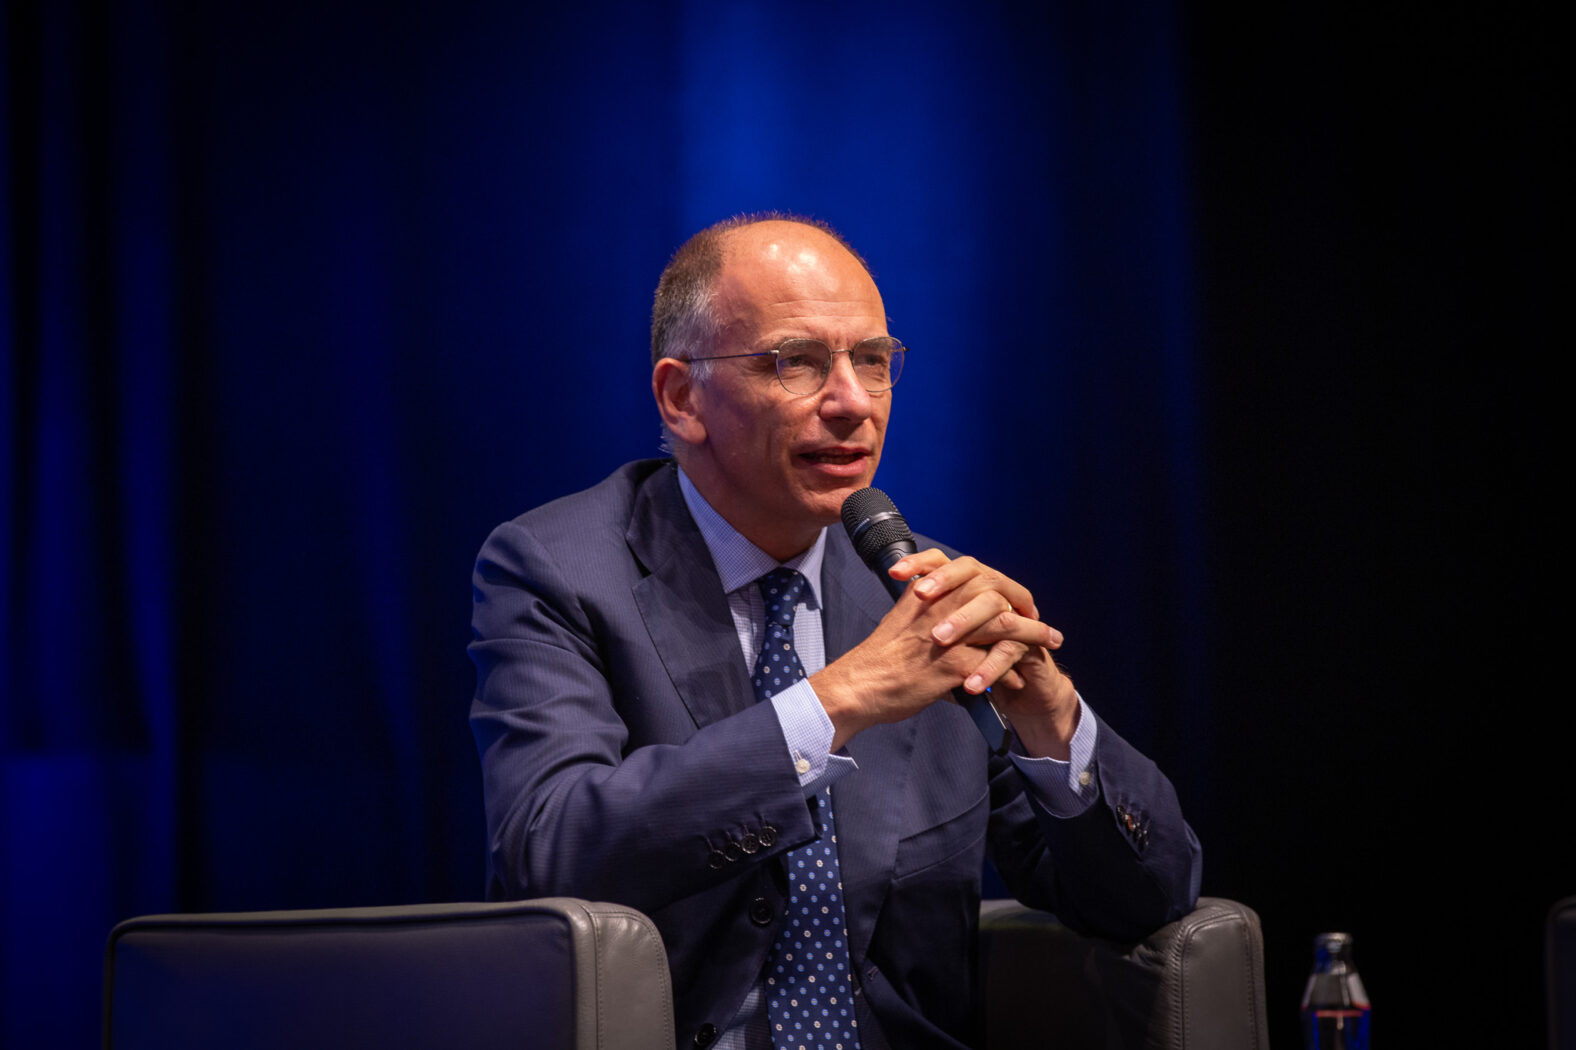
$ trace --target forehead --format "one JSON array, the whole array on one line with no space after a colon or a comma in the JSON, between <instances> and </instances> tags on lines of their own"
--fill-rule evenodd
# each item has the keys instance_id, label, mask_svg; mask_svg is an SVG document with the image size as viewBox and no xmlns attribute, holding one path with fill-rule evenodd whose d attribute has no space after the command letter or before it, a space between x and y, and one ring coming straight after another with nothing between
<instances>
[{"instance_id":1,"label":"forehead","mask_svg":"<svg viewBox=\"0 0 1576 1050\"><path fill-rule=\"evenodd\" d=\"M768 221L732 231L723 247L723 260L716 284L717 316L727 334L746 339L775 335L809 335L821 338L861 338L885 333L884 309L878 288L862 264L833 238L819 230L796 223Z\"/></svg>"}]
</instances>

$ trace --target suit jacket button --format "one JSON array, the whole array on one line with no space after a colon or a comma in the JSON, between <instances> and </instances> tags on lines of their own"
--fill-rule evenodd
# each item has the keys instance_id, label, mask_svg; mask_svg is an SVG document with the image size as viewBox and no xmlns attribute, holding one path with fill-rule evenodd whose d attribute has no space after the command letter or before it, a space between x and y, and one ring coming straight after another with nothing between
<instances>
[{"instance_id":1,"label":"suit jacket button","mask_svg":"<svg viewBox=\"0 0 1576 1050\"><path fill-rule=\"evenodd\" d=\"M693 1040L694 1046L702 1049L710 1045L717 1039L719 1032L714 1024L704 1023L696 1033Z\"/></svg>"},{"instance_id":2,"label":"suit jacket button","mask_svg":"<svg viewBox=\"0 0 1576 1050\"><path fill-rule=\"evenodd\" d=\"M720 850L713 849L710 853L708 859L708 865L712 870L720 869L726 864L726 855Z\"/></svg>"},{"instance_id":3,"label":"suit jacket button","mask_svg":"<svg viewBox=\"0 0 1576 1050\"><path fill-rule=\"evenodd\" d=\"M738 861L742 855L740 843L731 839L723 849L725 857L729 861Z\"/></svg>"},{"instance_id":4,"label":"suit jacket button","mask_svg":"<svg viewBox=\"0 0 1576 1050\"><path fill-rule=\"evenodd\" d=\"M762 844L758 835L754 832L749 832L741 837L739 844L745 854L753 855L758 852Z\"/></svg>"},{"instance_id":5,"label":"suit jacket button","mask_svg":"<svg viewBox=\"0 0 1576 1050\"><path fill-rule=\"evenodd\" d=\"M757 898L749 905L749 916L752 923L759 927L769 926L775 918L774 910L769 901L764 898Z\"/></svg>"},{"instance_id":6,"label":"suit jacket button","mask_svg":"<svg viewBox=\"0 0 1576 1050\"><path fill-rule=\"evenodd\" d=\"M760 842L763 847L769 848L777 841L778 835L778 830L773 825L765 824L759 830L758 837Z\"/></svg>"}]
</instances>

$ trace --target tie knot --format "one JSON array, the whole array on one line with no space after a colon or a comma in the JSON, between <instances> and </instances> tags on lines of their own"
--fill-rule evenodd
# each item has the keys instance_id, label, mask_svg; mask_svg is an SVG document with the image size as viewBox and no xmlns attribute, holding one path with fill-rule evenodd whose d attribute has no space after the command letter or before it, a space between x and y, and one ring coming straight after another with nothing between
<instances>
[{"instance_id":1,"label":"tie knot","mask_svg":"<svg viewBox=\"0 0 1576 1050\"><path fill-rule=\"evenodd\" d=\"M787 627L792 624L796 606L808 584L806 578L795 569L780 567L758 578L757 584L765 604L766 623Z\"/></svg>"}]
</instances>

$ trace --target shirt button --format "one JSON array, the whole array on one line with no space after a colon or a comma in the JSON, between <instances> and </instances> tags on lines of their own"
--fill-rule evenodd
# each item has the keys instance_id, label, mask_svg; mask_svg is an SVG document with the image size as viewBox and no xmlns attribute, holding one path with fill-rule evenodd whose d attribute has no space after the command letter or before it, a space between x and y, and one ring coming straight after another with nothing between
<instances>
[{"instance_id":1,"label":"shirt button","mask_svg":"<svg viewBox=\"0 0 1576 1050\"><path fill-rule=\"evenodd\" d=\"M1092 781L1092 774L1087 770L1083 770L1078 776L1078 783L1082 786L1087 787Z\"/></svg>"},{"instance_id":2,"label":"shirt button","mask_svg":"<svg viewBox=\"0 0 1576 1050\"><path fill-rule=\"evenodd\" d=\"M809 772L811 768L811 763L806 759L800 756L795 764L795 770L799 775L803 775Z\"/></svg>"}]
</instances>

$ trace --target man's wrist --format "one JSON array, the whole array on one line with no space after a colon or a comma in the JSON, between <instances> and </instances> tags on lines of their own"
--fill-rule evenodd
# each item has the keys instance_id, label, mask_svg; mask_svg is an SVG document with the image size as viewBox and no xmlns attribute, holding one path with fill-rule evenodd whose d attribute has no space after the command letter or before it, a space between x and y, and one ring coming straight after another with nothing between
<instances>
[{"instance_id":1,"label":"man's wrist","mask_svg":"<svg viewBox=\"0 0 1576 1050\"><path fill-rule=\"evenodd\" d=\"M835 662L810 677L808 681L834 731L829 751L839 751L859 732L868 727L870 723L864 719L865 709L859 701L859 687L845 672L847 668L841 668Z\"/></svg>"},{"instance_id":2,"label":"man's wrist","mask_svg":"<svg viewBox=\"0 0 1576 1050\"><path fill-rule=\"evenodd\" d=\"M1070 681L1064 678L1062 682L1067 697L1058 701L1053 710L1028 714L1015 712L1008 718L1028 757L1050 757L1065 762L1071 757L1071 746L1080 724L1082 708L1081 702Z\"/></svg>"},{"instance_id":3,"label":"man's wrist","mask_svg":"<svg viewBox=\"0 0 1576 1050\"><path fill-rule=\"evenodd\" d=\"M1032 757L1024 754L1022 738L1012 754L1013 761L1028 779L1035 794L1050 813L1061 818L1079 815L1100 796L1094 758L1098 740L1099 723L1080 696L1076 696L1076 703L1080 710L1078 725L1070 744L1070 758L1063 760L1047 757Z\"/></svg>"}]
</instances>

